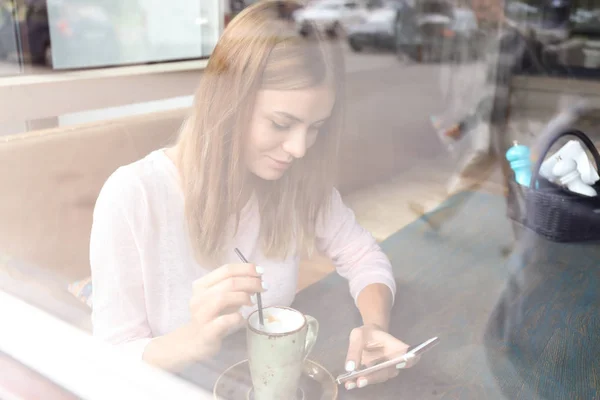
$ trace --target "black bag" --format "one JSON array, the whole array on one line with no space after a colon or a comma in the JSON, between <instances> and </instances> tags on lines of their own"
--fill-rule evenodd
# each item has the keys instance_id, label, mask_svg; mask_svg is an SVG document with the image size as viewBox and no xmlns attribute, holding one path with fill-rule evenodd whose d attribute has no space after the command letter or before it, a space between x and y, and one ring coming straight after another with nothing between
<instances>
[{"instance_id":1,"label":"black bag","mask_svg":"<svg viewBox=\"0 0 600 400\"><path fill-rule=\"evenodd\" d=\"M522 209L519 216L521 224L550 240L558 242L583 242L600 240L600 196L591 197L572 192L565 188L547 180L539 174L541 166L549 151L558 140L566 136L574 136L581 140L592 156L597 168L600 163L600 155L590 139L582 131L561 129L543 137L538 159L533 170L530 188L525 188L515 183L511 183L522 198ZM600 184L596 183L593 188L600 194Z\"/></svg>"}]
</instances>

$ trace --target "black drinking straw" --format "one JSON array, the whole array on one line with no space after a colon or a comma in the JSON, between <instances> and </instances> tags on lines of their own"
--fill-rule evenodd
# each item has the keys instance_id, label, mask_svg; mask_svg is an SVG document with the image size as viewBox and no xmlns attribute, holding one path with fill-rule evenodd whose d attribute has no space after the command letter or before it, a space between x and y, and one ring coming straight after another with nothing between
<instances>
[{"instance_id":1,"label":"black drinking straw","mask_svg":"<svg viewBox=\"0 0 600 400\"><path fill-rule=\"evenodd\" d=\"M258 310L259 320L260 325L264 327L264 319L263 315L262 302L261 294L259 291L257 294L256 292ZM248 261L240 251L238 248L233 249L237 255L243 263L249 263Z\"/></svg>"}]
</instances>

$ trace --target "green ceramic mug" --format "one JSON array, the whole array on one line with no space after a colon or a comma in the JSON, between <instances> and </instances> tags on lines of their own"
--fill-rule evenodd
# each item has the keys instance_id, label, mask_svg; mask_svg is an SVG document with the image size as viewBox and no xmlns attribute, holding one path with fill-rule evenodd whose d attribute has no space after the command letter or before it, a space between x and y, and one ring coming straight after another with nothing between
<instances>
[{"instance_id":1,"label":"green ceramic mug","mask_svg":"<svg viewBox=\"0 0 600 400\"><path fill-rule=\"evenodd\" d=\"M316 319L291 308L283 307L268 307L263 310L265 324L262 328L259 323L259 316L257 310L249 316L247 322L247 345L249 364L253 387L254 400L288 400L295 399L305 360L311 351L316 341L318 335L319 325Z\"/></svg>"}]
</instances>

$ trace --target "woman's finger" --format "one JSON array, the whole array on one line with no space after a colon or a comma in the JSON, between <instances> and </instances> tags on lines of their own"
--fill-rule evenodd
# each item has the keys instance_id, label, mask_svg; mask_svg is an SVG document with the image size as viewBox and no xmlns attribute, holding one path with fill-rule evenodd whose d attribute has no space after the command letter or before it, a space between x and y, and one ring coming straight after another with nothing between
<instances>
[{"instance_id":1,"label":"woman's finger","mask_svg":"<svg viewBox=\"0 0 600 400\"><path fill-rule=\"evenodd\" d=\"M360 328L352 329L349 340L349 345L347 354L345 366L345 370L348 372L354 371L361 363L363 349L364 345L363 338L363 333Z\"/></svg>"},{"instance_id":2,"label":"woman's finger","mask_svg":"<svg viewBox=\"0 0 600 400\"><path fill-rule=\"evenodd\" d=\"M365 361L365 357L363 355L363 362L365 365L365 367L371 367L377 364L379 364L388 360L388 358L384 356L374 357L376 356L371 357L367 357L369 358Z\"/></svg>"},{"instance_id":3,"label":"woman's finger","mask_svg":"<svg viewBox=\"0 0 600 400\"><path fill-rule=\"evenodd\" d=\"M373 351L382 350L386 347L383 344L377 341L370 341L366 343L365 348L366 350Z\"/></svg>"},{"instance_id":4,"label":"woman's finger","mask_svg":"<svg viewBox=\"0 0 600 400\"><path fill-rule=\"evenodd\" d=\"M212 296L217 296L221 293L234 292L244 292L250 295L259 292L263 292L267 290L267 285L258 277L230 277L212 286L206 290L207 295Z\"/></svg>"},{"instance_id":5,"label":"woman's finger","mask_svg":"<svg viewBox=\"0 0 600 400\"><path fill-rule=\"evenodd\" d=\"M405 343L395 337L389 333L382 331L378 330L370 331L370 338L369 343L375 347L382 346L388 349L394 349L395 353L409 348L408 344Z\"/></svg>"},{"instance_id":6,"label":"woman's finger","mask_svg":"<svg viewBox=\"0 0 600 400\"><path fill-rule=\"evenodd\" d=\"M401 367L393 366L384 370L375 372L371 374L361 377L354 381L350 381L346 382L345 387L348 391L355 388L361 388L373 384L384 382L390 379L394 378L399 375ZM365 363L365 367L370 367L374 365L379 364L388 360L388 357L379 357L377 358L373 358ZM413 364L404 363L403 365L407 364L412 366ZM410 363L413 363L412 358ZM363 361L364 359L364 352L363 354ZM418 357L413 357L416 358L418 361Z\"/></svg>"},{"instance_id":7,"label":"woman's finger","mask_svg":"<svg viewBox=\"0 0 600 400\"><path fill-rule=\"evenodd\" d=\"M365 386L384 382L390 379L394 378L399 375L399 370L393 367L378 371L363 377L359 377L356 382L357 388L364 388Z\"/></svg>"},{"instance_id":8,"label":"woman's finger","mask_svg":"<svg viewBox=\"0 0 600 400\"><path fill-rule=\"evenodd\" d=\"M247 292L216 292L209 290L201 296L198 296L192 299L190 307L192 311L192 315L198 320L204 322L210 321L223 314L228 314L237 310L244 305L252 305L252 298Z\"/></svg>"},{"instance_id":9,"label":"woman's finger","mask_svg":"<svg viewBox=\"0 0 600 400\"><path fill-rule=\"evenodd\" d=\"M228 279L238 277L250 277L259 278L264 273L264 269L261 267L249 264L227 264L216 269L208 274L197 280L193 283L194 290L206 289Z\"/></svg>"}]
</instances>

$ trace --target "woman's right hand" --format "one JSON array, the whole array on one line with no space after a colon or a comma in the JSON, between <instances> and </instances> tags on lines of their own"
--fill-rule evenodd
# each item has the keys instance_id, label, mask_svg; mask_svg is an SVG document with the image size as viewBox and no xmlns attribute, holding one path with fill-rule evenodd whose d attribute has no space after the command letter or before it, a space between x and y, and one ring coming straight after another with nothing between
<instances>
[{"instance_id":1,"label":"woman's right hand","mask_svg":"<svg viewBox=\"0 0 600 400\"><path fill-rule=\"evenodd\" d=\"M145 349L143 358L151 364L167 370L177 370L191 363L206 359L216 354L220 349L223 338L232 330L242 324L244 320L239 311L241 306L253 304L254 293L266 291L266 287L262 282L260 277L263 272L262 268L251 264L229 264L218 268L194 282L190 307L191 319L189 323L168 334L152 339Z\"/></svg>"},{"instance_id":2,"label":"woman's right hand","mask_svg":"<svg viewBox=\"0 0 600 400\"><path fill-rule=\"evenodd\" d=\"M222 339L230 332L240 326L244 320L239 311L240 307L253 305L255 301L254 293L266 291L266 286L261 279L263 269L253 264L227 264L207 274L193 283L193 292L190 304L191 319L190 328L193 359L198 360L208 358L217 353L220 349Z\"/></svg>"}]
</instances>

